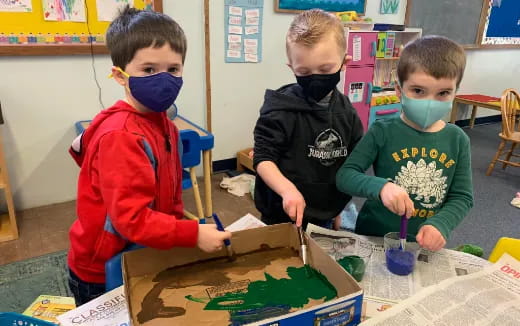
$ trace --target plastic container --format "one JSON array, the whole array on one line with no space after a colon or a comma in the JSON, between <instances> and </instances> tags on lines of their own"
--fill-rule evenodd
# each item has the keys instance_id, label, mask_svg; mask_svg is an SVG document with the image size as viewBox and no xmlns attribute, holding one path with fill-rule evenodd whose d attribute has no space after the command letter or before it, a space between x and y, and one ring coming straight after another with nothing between
<instances>
[{"instance_id":1,"label":"plastic container","mask_svg":"<svg viewBox=\"0 0 520 326\"><path fill-rule=\"evenodd\" d=\"M0 326L55 326L57 325L46 321L23 315L18 313L8 312L0 313Z\"/></svg>"},{"instance_id":2,"label":"plastic container","mask_svg":"<svg viewBox=\"0 0 520 326\"><path fill-rule=\"evenodd\" d=\"M413 272L421 248L415 239L415 236L409 235L407 237L407 241L404 250L400 248L399 232L391 232L384 235L384 245L386 260L386 264L389 271L398 275L407 275Z\"/></svg>"}]
</instances>

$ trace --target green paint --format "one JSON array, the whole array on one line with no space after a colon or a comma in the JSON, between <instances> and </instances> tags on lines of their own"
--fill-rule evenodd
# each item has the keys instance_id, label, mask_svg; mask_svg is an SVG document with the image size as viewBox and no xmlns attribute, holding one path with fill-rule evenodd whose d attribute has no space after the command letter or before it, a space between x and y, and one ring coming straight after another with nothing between
<instances>
[{"instance_id":1,"label":"green paint","mask_svg":"<svg viewBox=\"0 0 520 326\"><path fill-rule=\"evenodd\" d=\"M185 298L191 301L197 302L200 303L208 303L209 299L207 298L196 298L191 295L187 295L186 297L185 295Z\"/></svg>"},{"instance_id":2,"label":"green paint","mask_svg":"<svg viewBox=\"0 0 520 326\"><path fill-rule=\"evenodd\" d=\"M363 260L363 259L358 256L346 256L337 261L349 274L353 276L356 281L361 282L362 279L364 275L365 269L365 264Z\"/></svg>"},{"instance_id":3,"label":"green paint","mask_svg":"<svg viewBox=\"0 0 520 326\"><path fill-rule=\"evenodd\" d=\"M453 250L461 251L478 257L482 257L483 255L483 250L481 247L474 245L469 244L466 244L459 246Z\"/></svg>"},{"instance_id":4,"label":"green paint","mask_svg":"<svg viewBox=\"0 0 520 326\"><path fill-rule=\"evenodd\" d=\"M301 308L308 303L310 299L318 300L323 299L327 301L337 297L337 291L324 275L317 271L313 267L303 267L287 267L287 273L289 278L276 279L267 273L265 273L266 281L257 281L249 283L247 292L243 293L226 293L225 295L211 299L204 309L207 310L223 310L232 311L248 309L257 309L269 306L275 306L286 305L295 308Z\"/></svg>"}]
</instances>

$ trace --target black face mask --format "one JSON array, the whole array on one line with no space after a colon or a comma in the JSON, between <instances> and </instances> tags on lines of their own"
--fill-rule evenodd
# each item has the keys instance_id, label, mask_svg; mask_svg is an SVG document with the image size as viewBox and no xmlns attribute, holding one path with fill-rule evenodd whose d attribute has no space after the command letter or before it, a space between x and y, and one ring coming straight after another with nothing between
<instances>
[{"instance_id":1,"label":"black face mask","mask_svg":"<svg viewBox=\"0 0 520 326\"><path fill-rule=\"evenodd\" d=\"M296 76L297 83L301 86L306 97L314 99L317 102L321 101L328 94L336 87L340 80L340 76L341 68L335 73L329 74L315 74L304 76Z\"/></svg>"}]
</instances>

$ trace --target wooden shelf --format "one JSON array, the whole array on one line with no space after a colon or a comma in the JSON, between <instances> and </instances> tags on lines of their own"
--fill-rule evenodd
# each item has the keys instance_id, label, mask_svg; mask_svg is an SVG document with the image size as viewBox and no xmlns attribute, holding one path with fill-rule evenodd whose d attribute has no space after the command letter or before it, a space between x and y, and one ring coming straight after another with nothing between
<instances>
[{"instance_id":1,"label":"wooden shelf","mask_svg":"<svg viewBox=\"0 0 520 326\"><path fill-rule=\"evenodd\" d=\"M91 43L84 43L82 44L16 44L0 45L0 56L41 56L47 55L51 56L62 55L85 55L93 53L94 54L107 54L108 50L105 44L93 43L91 47Z\"/></svg>"}]
</instances>

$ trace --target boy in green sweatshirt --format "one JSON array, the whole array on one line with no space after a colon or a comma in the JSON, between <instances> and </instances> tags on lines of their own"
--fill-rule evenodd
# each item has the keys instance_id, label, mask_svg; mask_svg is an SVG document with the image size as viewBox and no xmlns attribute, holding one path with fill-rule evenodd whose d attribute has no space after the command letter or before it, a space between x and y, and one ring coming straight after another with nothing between
<instances>
[{"instance_id":1,"label":"boy in green sweatshirt","mask_svg":"<svg viewBox=\"0 0 520 326\"><path fill-rule=\"evenodd\" d=\"M444 247L451 232L467 214L473 203L470 146L468 136L458 127L440 120L450 111L455 94L463 76L466 61L463 47L446 38L437 36L426 36L414 41L405 47L399 60L397 71L399 84L396 90L403 108L400 118L376 121L358 144L337 174L337 188L348 194L367 198L356 223L356 233L367 235L383 236L386 232L399 231L401 215L409 218L408 232L414 235L421 246L429 250L436 251ZM375 177L363 174L373 164Z\"/></svg>"}]
</instances>

